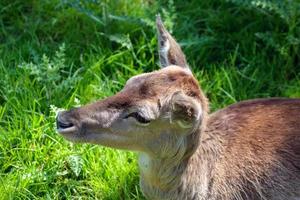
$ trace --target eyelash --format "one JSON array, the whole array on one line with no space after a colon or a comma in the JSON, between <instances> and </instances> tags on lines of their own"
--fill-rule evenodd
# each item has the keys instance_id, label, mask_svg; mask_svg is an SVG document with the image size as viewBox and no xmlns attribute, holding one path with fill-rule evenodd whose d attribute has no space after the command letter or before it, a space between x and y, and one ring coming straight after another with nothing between
<instances>
[{"instance_id":1,"label":"eyelash","mask_svg":"<svg viewBox=\"0 0 300 200\"><path fill-rule=\"evenodd\" d=\"M150 122L151 121L147 119L142 116L137 112L134 112L129 114L124 118L128 118L131 117L135 118L138 122L143 123L145 124Z\"/></svg>"}]
</instances>

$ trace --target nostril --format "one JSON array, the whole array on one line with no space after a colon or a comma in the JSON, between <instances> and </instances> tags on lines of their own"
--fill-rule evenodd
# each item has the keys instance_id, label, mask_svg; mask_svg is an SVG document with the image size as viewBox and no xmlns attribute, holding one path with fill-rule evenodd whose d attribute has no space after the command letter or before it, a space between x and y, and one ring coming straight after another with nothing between
<instances>
[{"instance_id":1,"label":"nostril","mask_svg":"<svg viewBox=\"0 0 300 200\"><path fill-rule=\"evenodd\" d=\"M56 120L57 128L60 129L64 129L69 128L74 126L74 124L70 122L67 122L61 119L60 116L61 115L58 115Z\"/></svg>"},{"instance_id":2,"label":"nostril","mask_svg":"<svg viewBox=\"0 0 300 200\"><path fill-rule=\"evenodd\" d=\"M73 123L69 123L63 122L58 120L57 123L57 127L60 128L64 129L69 128L74 126Z\"/></svg>"}]
</instances>

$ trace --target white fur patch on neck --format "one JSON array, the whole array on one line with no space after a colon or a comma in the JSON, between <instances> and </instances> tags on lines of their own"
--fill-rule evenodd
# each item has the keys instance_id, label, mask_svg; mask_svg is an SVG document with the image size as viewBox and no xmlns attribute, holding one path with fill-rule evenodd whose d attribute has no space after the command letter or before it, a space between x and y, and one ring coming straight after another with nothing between
<instances>
[{"instance_id":1,"label":"white fur patch on neck","mask_svg":"<svg viewBox=\"0 0 300 200\"><path fill-rule=\"evenodd\" d=\"M149 174L150 164L150 159L148 155L144 153L141 153L139 159L139 165L141 169L142 169L145 174Z\"/></svg>"}]
</instances>

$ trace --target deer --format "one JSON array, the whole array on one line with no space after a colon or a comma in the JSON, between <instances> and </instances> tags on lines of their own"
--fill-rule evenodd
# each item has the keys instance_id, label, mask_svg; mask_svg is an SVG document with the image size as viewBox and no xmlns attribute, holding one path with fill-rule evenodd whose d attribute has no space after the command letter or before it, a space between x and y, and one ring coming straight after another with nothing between
<instances>
[{"instance_id":1,"label":"deer","mask_svg":"<svg viewBox=\"0 0 300 200\"><path fill-rule=\"evenodd\" d=\"M222 109L210 113L208 100L201 89L188 64L185 56L180 46L167 30L158 15L156 21L159 52L159 57L161 69L131 77L126 83L123 89L114 95L87 105L66 111L62 111L57 114L57 131L65 138L73 142L97 144L108 147L138 152L138 162L140 174L140 187L146 199L164 200L259 200L300 200L300 98L273 98L255 99L238 102Z\"/></svg>"}]
</instances>

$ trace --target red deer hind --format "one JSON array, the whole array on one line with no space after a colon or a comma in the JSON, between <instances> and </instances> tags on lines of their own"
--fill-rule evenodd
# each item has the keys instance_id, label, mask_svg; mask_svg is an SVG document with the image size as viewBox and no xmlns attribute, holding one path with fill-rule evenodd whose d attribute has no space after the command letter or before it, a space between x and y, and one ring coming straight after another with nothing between
<instances>
[{"instance_id":1,"label":"red deer hind","mask_svg":"<svg viewBox=\"0 0 300 200\"><path fill-rule=\"evenodd\" d=\"M160 61L162 69L130 78L123 89L119 93L100 101L81 107L59 113L57 117L57 128L59 133L67 139L76 142L92 143L120 149L126 149L139 152L140 186L145 196L149 199L208 200L232 200L245 199L254 200L258 199L269 200L300 200L300 99L291 99L277 98L250 100L234 104L228 107L210 114L208 110L208 102L189 68L184 55L180 47L162 24L160 17L157 17L157 21Z\"/></svg>"}]
</instances>

